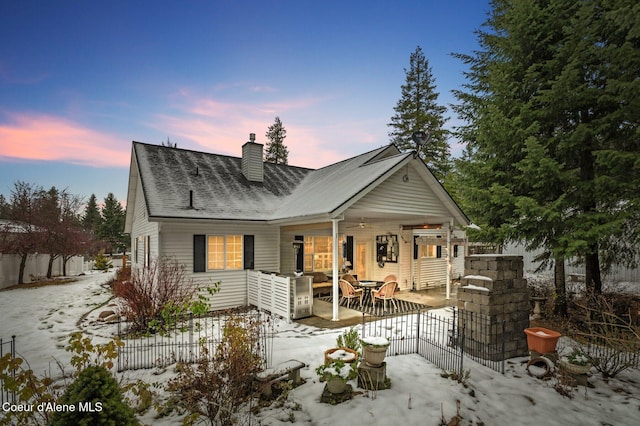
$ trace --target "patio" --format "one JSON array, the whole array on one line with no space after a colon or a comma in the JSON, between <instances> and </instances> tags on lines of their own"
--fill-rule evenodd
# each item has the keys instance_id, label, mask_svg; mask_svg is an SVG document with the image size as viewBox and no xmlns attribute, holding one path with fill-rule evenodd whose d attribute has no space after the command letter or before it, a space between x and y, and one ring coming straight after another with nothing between
<instances>
[{"instance_id":1,"label":"patio","mask_svg":"<svg viewBox=\"0 0 640 426\"><path fill-rule=\"evenodd\" d=\"M332 304L320 298L314 298L313 305L313 316L293 321L303 324L328 329L341 328L356 325L362 323L363 317L363 313L357 310L339 306L339 321L332 321ZM445 295L440 288L416 291L404 290L395 295L397 300L404 300L415 303L428 306L428 310L450 306L456 306L457 302L456 294L452 293L451 298L447 300ZM365 314L365 320L370 316Z\"/></svg>"}]
</instances>

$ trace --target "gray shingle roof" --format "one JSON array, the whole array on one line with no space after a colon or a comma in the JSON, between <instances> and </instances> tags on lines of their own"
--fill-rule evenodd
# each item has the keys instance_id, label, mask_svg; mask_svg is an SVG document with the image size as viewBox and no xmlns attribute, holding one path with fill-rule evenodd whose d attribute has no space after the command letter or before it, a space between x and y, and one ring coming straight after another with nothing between
<instances>
[{"instance_id":1,"label":"gray shingle roof","mask_svg":"<svg viewBox=\"0 0 640 426\"><path fill-rule=\"evenodd\" d=\"M242 173L241 158L233 157L134 142L133 146L144 191L145 199L150 217L203 218L218 219L263 220L271 218L282 200L291 194L305 176L310 173L311 169L264 163L264 183L249 182ZM193 208L190 207L190 191L193 191Z\"/></svg>"},{"instance_id":2,"label":"gray shingle roof","mask_svg":"<svg viewBox=\"0 0 640 426\"><path fill-rule=\"evenodd\" d=\"M282 217L295 217L337 212L347 202L368 188L377 180L410 156L410 152L402 154L393 146L387 146L325 167L314 171L308 174L292 194L283 201L275 215Z\"/></svg>"},{"instance_id":3,"label":"gray shingle roof","mask_svg":"<svg viewBox=\"0 0 640 426\"><path fill-rule=\"evenodd\" d=\"M133 150L137 163L149 216L159 218L184 218L254 220L278 220L320 215L334 215L340 213L350 201L372 188L379 180L410 159L412 153L402 153L392 144L316 170L292 166L264 163L264 183L249 182L242 173L241 158L133 142ZM190 207L190 193L193 198L193 207Z\"/></svg>"}]
</instances>

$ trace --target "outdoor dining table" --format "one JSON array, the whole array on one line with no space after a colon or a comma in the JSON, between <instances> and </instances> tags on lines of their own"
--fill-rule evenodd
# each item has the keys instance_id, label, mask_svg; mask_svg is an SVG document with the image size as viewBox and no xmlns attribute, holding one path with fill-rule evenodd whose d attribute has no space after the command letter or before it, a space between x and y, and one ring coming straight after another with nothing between
<instances>
[{"instance_id":1,"label":"outdoor dining table","mask_svg":"<svg viewBox=\"0 0 640 426\"><path fill-rule=\"evenodd\" d=\"M354 286L364 289L364 300L368 300L371 305L372 302L372 296L371 292L373 289L377 289L385 283L381 281L369 280L360 280L356 285L354 282ZM367 299L367 293L370 297Z\"/></svg>"}]
</instances>

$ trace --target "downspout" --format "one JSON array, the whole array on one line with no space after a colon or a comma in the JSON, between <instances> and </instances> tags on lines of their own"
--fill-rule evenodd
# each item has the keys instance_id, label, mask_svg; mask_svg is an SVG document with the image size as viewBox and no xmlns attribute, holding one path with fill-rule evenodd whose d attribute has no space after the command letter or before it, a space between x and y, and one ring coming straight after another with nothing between
<instances>
[{"instance_id":1,"label":"downspout","mask_svg":"<svg viewBox=\"0 0 640 426\"><path fill-rule=\"evenodd\" d=\"M333 299L332 304L333 312L332 321L339 321L339 296L338 298L339 290L339 268L338 253L339 255L338 246L339 243L338 238L338 222L342 219L332 219L332 246L333 270L332 274L333 276L332 291Z\"/></svg>"}]
</instances>

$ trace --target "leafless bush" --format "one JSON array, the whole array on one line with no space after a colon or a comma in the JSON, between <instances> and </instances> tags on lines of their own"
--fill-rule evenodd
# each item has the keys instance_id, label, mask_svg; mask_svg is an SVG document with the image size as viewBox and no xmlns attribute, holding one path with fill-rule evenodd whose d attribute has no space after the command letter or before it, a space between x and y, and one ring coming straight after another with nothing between
<instances>
[{"instance_id":1,"label":"leafless bush","mask_svg":"<svg viewBox=\"0 0 640 426\"><path fill-rule=\"evenodd\" d=\"M152 331L150 325L155 327L162 326L169 315L174 315L178 312L184 311L196 294L198 289L191 279L186 279L185 267L174 259L166 258L159 258L151 261L148 267L135 268L132 272L130 281L116 282L113 289L115 295L120 298L120 313L133 323L134 331Z\"/></svg>"},{"instance_id":2,"label":"leafless bush","mask_svg":"<svg viewBox=\"0 0 640 426\"><path fill-rule=\"evenodd\" d=\"M637 367L640 361L639 355L640 351L640 328L636 321L638 311L632 312L629 306L626 311L617 303L618 299L609 295L600 295L588 298L576 303L577 308L581 312L584 323L582 327L577 328L574 332L576 337L586 343L586 350L592 358L594 367L602 374L604 378L614 377L619 373L630 367Z\"/></svg>"},{"instance_id":3,"label":"leafless bush","mask_svg":"<svg viewBox=\"0 0 640 426\"><path fill-rule=\"evenodd\" d=\"M239 424L238 413L243 404L250 400L252 393L252 378L262 369L263 361L260 355L259 344L262 327L262 321L235 316L231 316L224 325L223 338L216 348L214 354L210 354L204 344L198 362L194 365L178 363L178 376L169 382L166 389L173 394L168 404L186 410L191 413L187 418L190 423L205 418L212 425L224 425Z\"/></svg>"}]
</instances>

